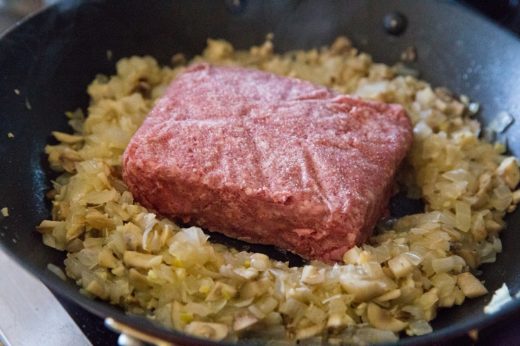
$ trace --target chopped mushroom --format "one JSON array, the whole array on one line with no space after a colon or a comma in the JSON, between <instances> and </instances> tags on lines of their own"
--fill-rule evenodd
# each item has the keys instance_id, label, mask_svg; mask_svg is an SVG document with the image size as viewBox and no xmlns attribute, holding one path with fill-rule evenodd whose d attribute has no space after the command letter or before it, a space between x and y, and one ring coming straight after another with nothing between
<instances>
[{"instance_id":1,"label":"chopped mushroom","mask_svg":"<svg viewBox=\"0 0 520 346\"><path fill-rule=\"evenodd\" d=\"M422 335L427 334L432 332L432 328L430 324L426 321L422 320L418 320L416 321L412 321L409 325L406 331L407 335Z\"/></svg>"},{"instance_id":2,"label":"chopped mushroom","mask_svg":"<svg viewBox=\"0 0 520 346\"><path fill-rule=\"evenodd\" d=\"M245 312L245 313L237 315L233 324L233 329L236 331L240 331L246 329L255 324L260 320L252 314L248 312Z\"/></svg>"},{"instance_id":3,"label":"chopped mushroom","mask_svg":"<svg viewBox=\"0 0 520 346\"><path fill-rule=\"evenodd\" d=\"M141 253L133 251L125 251L123 256L123 260L126 265L133 267L144 268L146 269L154 267L158 265L162 262L162 255L157 256L146 254Z\"/></svg>"},{"instance_id":4,"label":"chopped mushroom","mask_svg":"<svg viewBox=\"0 0 520 346\"><path fill-rule=\"evenodd\" d=\"M474 208L479 208L485 205L489 198L489 194L488 193L489 191L492 187L492 177L490 173L483 173L479 178L479 185L478 190L475 196L476 197L474 202L473 205Z\"/></svg>"},{"instance_id":5,"label":"chopped mushroom","mask_svg":"<svg viewBox=\"0 0 520 346\"><path fill-rule=\"evenodd\" d=\"M474 275L468 272L458 274L457 279L457 283L459 287L462 291L466 297L471 298L479 297L488 293L487 289L484 286Z\"/></svg>"},{"instance_id":6,"label":"chopped mushroom","mask_svg":"<svg viewBox=\"0 0 520 346\"><path fill-rule=\"evenodd\" d=\"M99 253L98 258L98 262L101 266L109 268L115 268L117 267L119 263L116 257L114 256L112 251L108 248L103 248Z\"/></svg>"},{"instance_id":7,"label":"chopped mushroom","mask_svg":"<svg viewBox=\"0 0 520 346\"><path fill-rule=\"evenodd\" d=\"M92 280L85 288L87 292L100 298L105 299L107 298L107 292L105 286L101 284L98 280Z\"/></svg>"},{"instance_id":8,"label":"chopped mushroom","mask_svg":"<svg viewBox=\"0 0 520 346\"><path fill-rule=\"evenodd\" d=\"M223 339L227 336L229 331L227 326L223 324L218 323L214 323L194 321L190 323L185 327L185 331L190 334L201 337L206 338L213 339L211 340L219 341Z\"/></svg>"},{"instance_id":9,"label":"chopped mushroom","mask_svg":"<svg viewBox=\"0 0 520 346\"><path fill-rule=\"evenodd\" d=\"M104 214L93 208L89 208L85 216L85 222L92 227L101 230L106 229L104 228L114 227L114 222L108 217Z\"/></svg>"},{"instance_id":10,"label":"chopped mushroom","mask_svg":"<svg viewBox=\"0 0 520 346\"><path fill-rule=\"evenodd\" d=\"M346 326L353 325L356 323L348 314L344 314L334 313L336 314L331 314L327 321L327 327L333 329L339 329Z\"/></svg>"},{"instance_id":11,"label":"chopped mushroom","mask_svg":"<svg viewBox=\"0 0 520 346\"><path fill-rule=\"evenodd\" d=\"M367 318L369 323L375 327L379 329L391 331L395 332L399 332L407 327L408 323L402 321L395 318L390 311L381 308L377 305L373 303L369 303L367 309Z\"/></svg>"},{"instance_id":12,"label":"chopped mushroom","mask_svg":"<svg viewBox=\"0 0 520 346\"><path fill-rule=\"evenodd\" d=\"M73 135L57 131L53 131L52 134L58 141L65 143L71 144L80 142L84 140L84 137L79 135Z\"/></svg>"},{"instance_id":13,"label":"chopped mushroom","mask_svg":"<svg viewBox=\"0 0 520 346\"><path fill-rule=\"evenodd\" d=\"M351 40L346 37L342 36L339 36L334 42L331 46L330 50L331 54L339 54L344 53L352 48L352 44Z\"/></svg>"},{"instance_id":14,"label":"chopped mushroom","mask_svg":"<svg viewBox=\"0 0 520 346\"><path fill-rule=\"evenodd\" d=\"M513 189L517 186L520 181L520 172L516 158L512 157L507 157L509 158L504 159L499 166L496 171L498 175L502 177L508 186Z\"/></svg>"}]
</instances>

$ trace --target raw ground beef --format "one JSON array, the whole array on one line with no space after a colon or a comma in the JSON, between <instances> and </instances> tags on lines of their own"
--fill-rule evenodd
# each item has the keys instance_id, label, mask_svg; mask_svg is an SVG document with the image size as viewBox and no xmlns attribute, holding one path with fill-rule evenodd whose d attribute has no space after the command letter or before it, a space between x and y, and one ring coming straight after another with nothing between
<instances>
[{"instance_id":1,"label":"raw ground beef","mask_svg":"<svg viewBox=\"0 0 520 346\"><path fill-rule=\"evenodd\" d=\"M159 100L127 147L123 161L123 177L137 201L161 214L253 243L271 244L298 254L305 258L332 261L340 260L347 249L366 240L377 222L386 210L396 171L412 143L412 126L404 110L400 105L362 101L307 82L250 69L199 64L191 67L173 81L163 98Z\"/></svg>"}]
</instances>

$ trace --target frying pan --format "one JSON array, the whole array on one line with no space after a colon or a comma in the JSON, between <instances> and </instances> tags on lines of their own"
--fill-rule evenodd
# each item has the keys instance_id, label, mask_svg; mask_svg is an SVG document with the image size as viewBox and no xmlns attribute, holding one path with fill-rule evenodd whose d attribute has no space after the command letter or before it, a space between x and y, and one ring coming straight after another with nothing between
<instances>
[{"instance_id":1,"label":"frying pan","mask_svg":"<svg viewBox=\"0 0 520 346\"><path fill-rule=\"evenodd\" d=\"M372 54L374 60L391 64L397 62L402 51L412 45L416 46L419 57L413 67L419 70L422 78L437 86L445 86L457 93L463 93L483 104L478 118L487 125L499 111L506 111L516 118L520 117L520 41L476 14L450 1L385 1L347 0L341 1L297 0L232 1L216 0L185 1L149 0L92 0L88 1L67 1L51 7L35 15L5 34L0 40L0 207L9 206L10 216L0 221L0 247L53 290L100 317L111 317L119 327L123 325L146 334L180 344L201 344L201 340L159 326L143 317L127 315L117 307L81 295L73 282L61 280L45 268L48 263L61 264L65 255L43 245L34 225L50 215L50 205L44 196L53 175L48 168L42 148L52 140L49 135L52 130L68 131L64 111L87 106L86 86L99 73L112 74L116 59L132 55L152 55L164 64L178 51L192 56L202 50L208 37L227 39L241 49L263 41L267 33L274 32L274 45L279 51L310 48L330 43L337 35L348 35L360 49ZM442 311L434 322L434 333L420 337L404 338L399 342L403 345L443 340L475 328L481 328L520 310L520 300L513 301L492 317L482 312L491 295L468 301L461 306ZM482 266L483 278L491 293L505 282L514 294L520 289L520 252L516 249L520 242L520 233L514 229L520 225L520 212L515 212L506 219L510 227L502 233L503 251L495 264ZM383 17L394 10L407 17L408 27L400 36L389 35L382 28ZM517 120L500 138L507 141L512 154L520 157L520 126ZM16 134L14 139L7 138L8 131ZM261 249L276 256L271 248Z\"/></svg>"}]
</instances>

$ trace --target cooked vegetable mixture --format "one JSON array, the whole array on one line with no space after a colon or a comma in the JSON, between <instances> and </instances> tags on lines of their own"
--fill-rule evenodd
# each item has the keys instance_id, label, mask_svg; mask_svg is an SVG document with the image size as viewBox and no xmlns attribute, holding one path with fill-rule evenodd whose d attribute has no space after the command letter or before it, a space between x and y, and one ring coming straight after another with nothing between
<instances>
[{"instance_id":1,"label":"cooked vegetable mixture","mask_svg":"<svg viewBox=\"0 0 520 346\"><path fill-rule=\"evenodd\" d=\"M398 103L405 107L414 125L414 144L400 175L400 189L425 203L424 212L383 223L364 246L352 248L344 254L343 263L328 266L317 261L301 267L290 267L258 253L242 252L211 242L198 227L184 229L135 203L120 177L121 157L127 144L157 99L175 76L185 68L186 61L182 55L173 56L172 66L159 67L152 57L133 57L119 60L115 76L98 76L88 88L91 101L86 118L80 110L67 114L75 134L53 133L59 144L45 147L51 166L62 173L54 182L52 220L44 220L38 228L46 245L66 252L65 269L67 276L75 280L85 294L122 306L131 313L143 314L164 325L202 337L218 340L258 338L290 343L304 339L312 343L371 343L397 340L399 333L419 335L431 332L430 322L440 308L462 304L465 299L485 295L488 291L474 274L480 264L492 262L501 250L499 234L504 227L504 215L514 210L520 199L520 191L515 189L520 179L516 158L505 156L505 145L489 143L479 139L480 125L472 116L478 108L464 96L457 97L444 88L433 88L402 66L389 66L372 62L371 57L352 47L348 39L340 37L328 48L275 54L270 40L247 51L237 51L226 41L210 40L202 55L194 58L193 62L205 61L217 65L241 65L303 79L363 98Z\"/></svg>"}]
</instances>

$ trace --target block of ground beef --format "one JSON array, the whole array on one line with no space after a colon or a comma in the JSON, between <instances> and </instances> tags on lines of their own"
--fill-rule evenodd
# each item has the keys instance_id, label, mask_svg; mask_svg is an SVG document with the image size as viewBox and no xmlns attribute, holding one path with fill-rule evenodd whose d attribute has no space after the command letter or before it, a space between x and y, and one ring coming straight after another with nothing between
<instances>
[{"instance_id":1,"label":"block of ground beef","mask_svg":"<svg viewBox=\"0 0 520 346\"><path fill-rule=\"evenodd\" d=\"M310 259L317 259L329 262L339 260L347 249L366 240L378 220L386 210L396 171L411 145L412 131L410 121L400 105L362 101L307 82L250 69L199 64L189 68L174 80L129 143L123 158L123 178L137 201L163 215L249 242L275 245Z\"/></svg>"}]
</instances>

